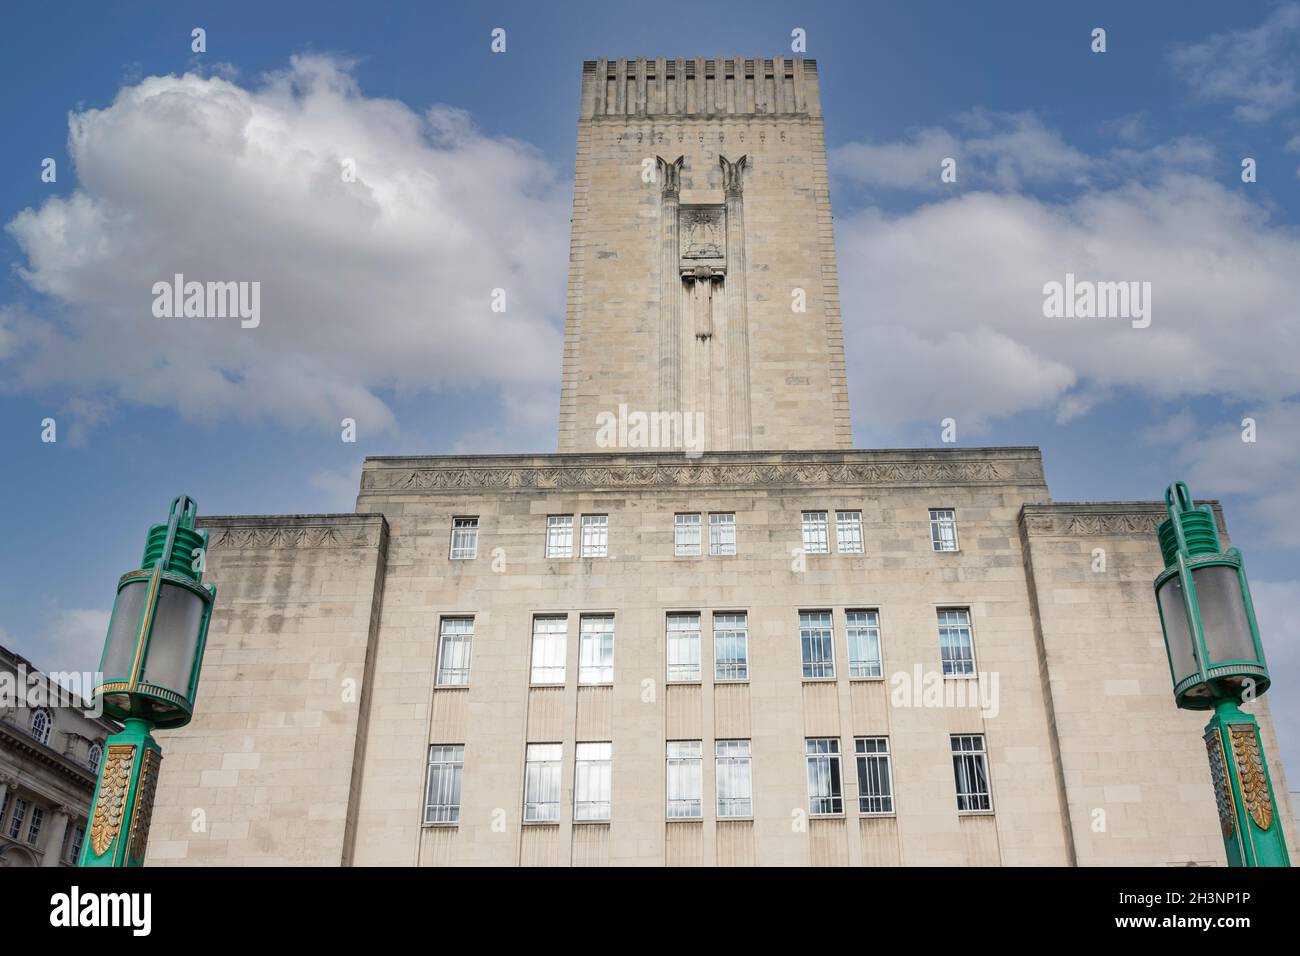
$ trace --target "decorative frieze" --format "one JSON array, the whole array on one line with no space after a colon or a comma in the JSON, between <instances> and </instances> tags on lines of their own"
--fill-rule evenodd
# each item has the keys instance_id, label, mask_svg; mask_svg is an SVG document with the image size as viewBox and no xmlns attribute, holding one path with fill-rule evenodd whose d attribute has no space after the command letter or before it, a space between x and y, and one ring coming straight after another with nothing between
<instances>
[{"instance_id":1,"label":"decorative frieze","mask_svg":"<svg viewBox=\"0 0 1300 956\"><path fill-rule=\"evenodd\" d=\"M1159 523L1168 517L1164 507L1157 503L1115 503L1092 506L1085 504L1060 503L1026 506L1023 518L1026 529L1031 536L1153 536ZM1221 517L1216 510L1221 530L1224 530Z\"/></svg>"},{"instance_id":2,"label":"decorative frieze","mask_svg":"<svg viewBox=\"0 0 1300 956\"><path fill-rule=\"evenodd\" d=\"M391 492L441 492L627 488L758 488L798 485L892 486L1042 482L1041 461L1036 457L1020 459L913 460L806 462L766 461L714 463L661 460L643 463L627 461L607 464L557 461L553 464L478 466L450 462L410 467L368 466L362 476L362 493Z\"/></svg>"},{"instance_id":3,"label":"decorative frieze","mask_svg":"<svg viewBox=\"0 0 1300 956\"><path fill-rule=\"evenodd\" d=\"M280 517L216 518L199 519L199 527L210 531L208 551L227 549L259 549L373 548L380 545L384 531L382 523L376 516L341 515L331 520L297 519L291 516Z\"/></svg>"}]
</instances>

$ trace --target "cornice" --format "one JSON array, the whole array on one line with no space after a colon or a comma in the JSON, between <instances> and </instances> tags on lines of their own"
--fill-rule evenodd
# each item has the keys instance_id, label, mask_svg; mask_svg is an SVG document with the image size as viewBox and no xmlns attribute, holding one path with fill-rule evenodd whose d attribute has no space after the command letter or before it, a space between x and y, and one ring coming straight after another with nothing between
<instances>
[{"instance_id":1,"label":"cornice","mask_svg":"<svg viewBox=\"0 0 1300 956\"><path fill-rule=\"evenodd\" d=\"M198 528L210 531L208 550L251 548L260 549L376 548L384 545L388 532L386 519L380 514L320 514L314 515L224 516L201 517L195 524Z\"/></svg>"},{"instance_id":2,"label":"cornice","mask_svg":"<svg viewBox=\"0 0 1300 956\"><path fill-rule=\"evenodd\" d=\"M1154 536L1158 526L1168 515L1162 502L1058 502L1054 503L1027 504L1022 507L1020 519L1027 534L1032 537L1127 536ZM1226 527L1219 501L1208 501L1213 506L1219 531L1226 534Z\"/></svg>"}]
</instances>

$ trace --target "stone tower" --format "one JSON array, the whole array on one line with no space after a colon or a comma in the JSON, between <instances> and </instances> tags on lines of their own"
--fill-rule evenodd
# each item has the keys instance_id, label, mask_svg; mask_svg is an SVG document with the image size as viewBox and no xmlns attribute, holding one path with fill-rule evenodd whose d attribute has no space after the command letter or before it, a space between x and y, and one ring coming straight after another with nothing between
<instances>
[{"instance_id":1,"label":"stone tower","mask_svg":"<svg viewBox=\"0 0 1300 956\"><path fill-rule=\"evenodd\" d=\"M629 449L747 450L850 447L851 437L822 120L815 62L778 57L771 59L603 59L584 63L579 126L559 440L560 452ZM673 427L614 439L599 426L621 414L670 416Z\"/></svg>"}]
</instances>

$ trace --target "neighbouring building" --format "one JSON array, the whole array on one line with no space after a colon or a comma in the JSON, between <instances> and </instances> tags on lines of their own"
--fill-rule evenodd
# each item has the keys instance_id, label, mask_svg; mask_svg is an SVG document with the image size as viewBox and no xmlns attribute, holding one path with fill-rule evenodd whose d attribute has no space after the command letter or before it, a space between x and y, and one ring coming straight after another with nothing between
<instances>
[{"instance_id":1,"label":"neighbouring building","mask_svg":"<svg viewBox=\"0 0 1300 956\"><path fill-rule=\"evenodd\" d=\"M1162 564L1153 531L1164 510L1158 502L1052 503L1036 447L853 450L817 68L812 59L599 59L583 64L558 454L368 458L354 514L209 517L208 579L220 585L194 722L165 736L149 864L1153 865L1222 864L1224 853L1199 717L1175 709L1151 582ZM1287 793L1266 700L1256 705L1281 802ZM851 375L888 356L854 356ZM1275 816L1294 842L1293 814L1286 808Z\"/></svg>"},{"instance_id":2,"label":"neighbouring building","mask_svg":"<svg viewBox=\"0 0 1300 956\"><path fill-rule=\"evenodd\" d=\"M93 713L85 703L69 701L47 676L22 657L0 645L0 867L75 865L80 853L106 738L119 729L117 723Z\"/></svg>"}]
</instances>

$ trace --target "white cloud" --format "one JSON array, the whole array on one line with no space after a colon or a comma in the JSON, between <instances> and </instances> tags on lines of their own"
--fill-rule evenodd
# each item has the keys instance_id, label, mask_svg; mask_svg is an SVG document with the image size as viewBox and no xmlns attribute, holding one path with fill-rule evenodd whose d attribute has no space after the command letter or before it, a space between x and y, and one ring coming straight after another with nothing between
<instances>
[{"instance_id":1,"label":"white cloud","mask_svg":"<svg viewBox=\"0 0 1300 956\"><path fill-rule=\"evenodd\" d=\"M1271 711L1291 789L1300 789L1300 620L1295 613L1300 604L1300 581L1252 581L1250 587L1273 687L1265 696Z\"/></svg>"},{"instance_id":2,"label":"white cloud","mask_svg":"<svg viewBox=\"0 0 1300 956\"><path fill-rule=\"evenodd\" d=\"M1295 77L1300 69L1300 4L1289 3L1279 7L1262 23L1254 28L1216 34L1199 43L1179 47L1170 54L1170 61L1175 70L1200 98L1213 102L1233 102L1236 117L1248 122L1264 122L1295 105L1300 99Z\"/></svg>"},{"instance_id":3,"label":"white cloud","mask_svg":"<svg viewBox=\"0 0 1300 956\"><path fill-rule=\"evenodd\" d=\"M464 113L437 105L421 116L402 103L365 96L338 59L295 57L288 68L253 86L201 75L150 77L120 90L111 106L70 115L69 149L79 177L76 191L19 214L7 225L26 257L19 273L46 298L39 321L13 308L0 317L0 370L13 386L94 400L177 407L191 419L256 418L335 429L345 416L372 433L397 424L381 393L485 386L506 388L512 396L548 391L558 377L569 199L550 166L527 145L480 134ZM178 273L195 280L260 281L261 325L242 330L237 319L157 319L151 313L153 284ZM507 313L493 313L488 306L494 288L507 290ZM343 182L343 160L355 160L357 182Z\"/></svg>"},{"instance_id":4,"label":"white cloud","mask_svg":"<svg viewBox=\"0 0 1300 956\"><path fill-rule=\"evenodd\" d=\"M957 187L1011 192L1033 185L1075 189L1131 177L1142 179L1174 169L1205 170L1213 160L1213 149L1201 139L1185 137L1147 148L1136 147L1142 129L1141 116L1129 116L1105 128L1124 143L1094 156L1069 145L1058 131L1048 127L1033 112L1008 113L977 110L954 117L955 132L938 126L916 130L905 141L881 143L848 143L832 151L830 161L837 175L867 186L935 193L954 190L954 184L943 182L940 176L943 159L956 159Z\"/></svg>"},{"instance_id":5,"label":"white cloud","mask_svg":"<svg viewBox=\"0 0 1300 956\"><path fill-rule=\"evenodd\" d=\"M1296 391L1300 344L1290 317L1300 296L1300 236L1272 222L1264 208L1204 177L1172 173L1154 182L1090 191L1061 202L994 193L969 193L892 217L871 209L836 220L848 354L862 371L850 378L853 406L884 431L941 414L978 426L991 417L1034 408L1054 408L1064 420L1120 388L1165 399L1212 395L1277 402ZM1126 319L1051 319L1043 317L1044 283L1063 280L1068 272L1084 280L1151 282L1151 326L1138 330Z\"/></svg>"},{"instance_id":6,"label":"white cloud","mask_svg":"<svg viewBox=\"0 0 1300 956\"><path fill-rule=\"evenodd\" d=\"M362 464L359 460L354 464L334 469L321 469L314 472L309 479L309 483L325 496L325 509L331 511L348 513L354 511L360 484Z\"/></svg>"},{"instance_id":7,"label":"white cloud","mask_svg":"<svg viewBox=\"0 0 1300 956\"><path fill-rule=\"evenodd\" d=\"M24 637L12 635L0 627L0 643L26 658L42 671L95 672L98 668L111 613L109 609L69 609L53 614L39 634Z\"/></svg>"}]
</instances>

